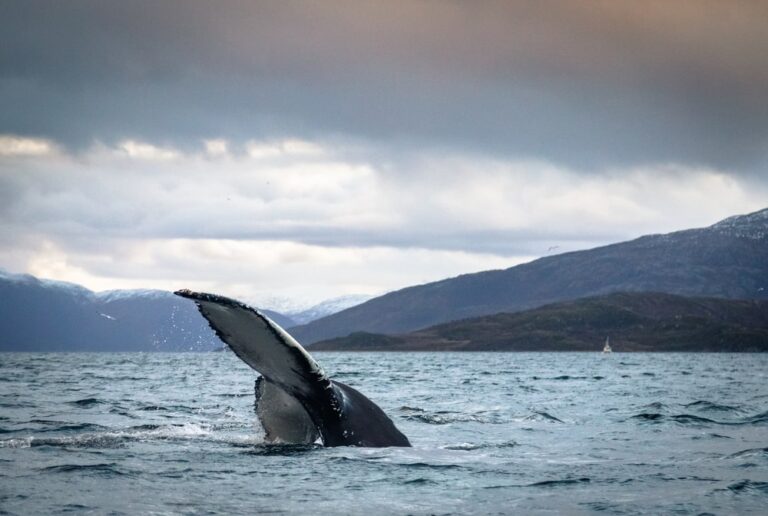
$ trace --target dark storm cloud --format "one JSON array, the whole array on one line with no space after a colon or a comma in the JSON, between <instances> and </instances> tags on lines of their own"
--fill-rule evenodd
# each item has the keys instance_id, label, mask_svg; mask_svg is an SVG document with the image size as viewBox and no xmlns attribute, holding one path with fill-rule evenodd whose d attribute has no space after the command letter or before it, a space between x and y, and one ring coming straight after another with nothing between
<instances>
[{"instance_id":1,"label":"dark storm cloud","mask_svg":"<svg viewBox=\"0 0 768 516\"><path fill-rule=\"evenodd\" d=\"M760 1L526 2L394 2L74 1L4 2L0 13L0 132L51 137L71 145L136 138L180 146L198 144L199 139L220 136L236 140L292 135L308 138L355 137L404 148L429 146L542 158L578 167L675 161L749 170L765 165L768 140L768 4Z\"/></svg>"}]
</instances>

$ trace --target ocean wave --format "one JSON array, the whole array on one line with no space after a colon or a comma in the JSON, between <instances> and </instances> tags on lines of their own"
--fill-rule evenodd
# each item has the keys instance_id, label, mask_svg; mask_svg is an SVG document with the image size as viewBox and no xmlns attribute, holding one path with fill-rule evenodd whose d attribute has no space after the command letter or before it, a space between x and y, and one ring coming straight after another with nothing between
<instances>
[{"instance_id":1,"label":"ocean wave","mask_svg":"<svg viewBox=\"0 0 768 516\"><path fill-rule=\"evenodd\" d=\"M719 425L730 426L753 425L760 424L768 422L768 412L761 413L756 415L729 421L717 420L691 414L683 414L669 415L656 412L638 413L629 418L647 422L660 423L669 421L685 425Z\"/></svg>"},{"instance_id":2,"label":"ocean wave","mask_svg":"<svg viewBox=\"0 0 768 516\"><path fill-rule=\"evenodd\" d=\"M131 376L126 375L124 376L107 376L90 373L84 373L82 376L83 379L90 379L102 381L117 382L134 381L138 382L151 380L147 377Z\"/></svg>"},{"instance_id":3,"label":"ocean wave","mask_svg":"<svg viewBox=\"0 0 768 516\"><path fill-rule=\"evenodd\" d=\"M553 480L549 480L537 482L528 485L527 487L554 487L570 485L577 484L587 483L591 482L591 479L587 477L580 478L573 478Z\"/></svg>"},{"instance_id":4,"label":"ocean wave","mask_svg":"<svg viewBox=\"0 0 768 516\"><path fill-rule=\"evenodd\" d=\"M457 464L441 463L415 462L398 462L397 465L409 469L437 469L441 470L452 469L466 469L466 466L461 465Z\"/></svg>"},{"instance_id":5,"label":"ocean wave","mask_svg":"<svg viewBox=\"0 0 768 516\"><path fill-rule=\"evenodd\" d=\"M0 404L0 408L16 409L17 408L33 408L36 406L31 403L23 401L19 401L9 402L2 401Z\"/></svg>"},{"instance_id":6,"label":"ocean wave","mask_svg":"<svg viewBox=\"0 0 768 516\"><path fill-rule=\"evenodd\" d=\"M22 448L48 446L55 447L80 448L120 448L131 442L187 440L201 439L228 443L234 445L250 445L263 443L263 436L258 434L231 434L222 432L228 425L200 425L191 423L170 425L157 425L147 424L123 429L97 432L88 432L75 435L49 437L45 436L41 437L36 435L0 440L0 448Z\"/></svg>"},{"instance_id":7,"label":"ocean wave","mask_svg":"<svg viewBox=\"0 0 768 516\"><path fill-rule=\"evenodd\" d=\"M660 413L642 413L631 416L631 419L636 419L646 421L655 421L662 420L665 416Z\"/></svg>"},{"instance_id":8,"label":"ocean wave","mask_svg":"<svg viewBox=\"0 0 768 516\"><path fill-rule=\"evenodd\" d=\"M97 398L92 398L87 398L66 402L70 405L87 408L90 407L105 403L106 402Z\"/></svg>"},{"instance_id":9,"label":"ocean wave","mask_svg":"<svg viewBox=\"0 0 768 516\"><path fill-rule=\"evenodd\" d=\"M763 412L747 418L743 421L746 423L755 424L768 423L768 411Z\"/></svg>"},{"instance_id":10,"label":"ocean wave","mask_svg":"<svg viewBox=\"0 0 768 516\"><path fill-rule=\"evenodd\" d=\"M554 380L558 381L577 380L595 379L600 380L605 378L602 376L585 376L563 375L552 377L546 377L532 376L531 379L534 380Z\"/></svg>"},{"instance_id":11,"label":"ocean wave","mask_svg":"<svg viewBox=\"0 0 768 516\"><path fill-rule=\"evenodd\" d=\"M222 393L216 394L213 396L227 398L232 398L253 397L255 393L251 392L243 393Z\"/></svg>"},{"instance_id":12,"label":"ocean wave","mask_svg":"<svg viewBox=\"0 0 768 516\"><path fill-rule=\"evenodd\" d=\"M479 414L471 414L455 412L442 411L433 413L419 413L407 414L401 417L406 420L435 425L444 425L454 423L459 423L472 422L488 424L497 424L501 422L497 419Z\"/></svg>"},{"instance_id":13,"label":"ocean wave","mask_svg":"<svg viewBox=\"0 0 768 516\"><path fill-rule=\"evenodd\" d=\"M314 450L322 449L322 446L318 444L297 444L275 443L268 443L262 442L251 444L244 453L248 455L263 456L284 456L303 455Z\"/></svg>"},{"instance_id":14,"label":"ocean wave","mask_svg":"<svg viewBox=\"0 0 768 516\"><path fill-rule=\"evenodd\" d=\"M347 378L360 377L364 376L364 373L358 372L335 372L333 375L334 378Z\"/></svg>"},{"instance_id":15,"label":"ocean wave","mask_svg":"<svg viewBox=\"0 0 768 516\"><path fill-rule=\"evenodd\" d=\"M727 456L729 458L757 457L768 458L768 447L764 448L755 448L743 450L732 454Z\"/></svg>"},{"instance_id":16,"label":"ocean wave","mask_svg":"<svg viewBox=\"0 0 768 516\"><path fill-rule=\"evenodd\" d=\"M136 410L143 411L170 411L167 407L155 405L146 405L148 406L143 406L136 409Z\"/></svg>"},{"instance_id":17,"label":"ocean wave","mask_svg":"<svg viewBox=\"0 0 768 516\"><path fill-rule=\"evenodd\" d=\"M438 483L436 481L422 477L412 479L403 481L402 484L405 485L437 485Z\"/></svg>"},{"instance_id":18,"label":"ocean wave","mask_svg":"<svg viewBox=\"0 0 768 516\"><path fill-rule=\"evenodd\" d=\"M428 411L422 408L407 406L403 406L399 409L402 414L401 419L435 425L444 425L454 423L464 423L503 424L511 422L528 421L539 421L559 423L564 423L564 421L548 412L532 410L530 415L522 417L511 417L505 416L494 410L483 410L470 413L469 412L447 411Z\"/></svg>"},{"instance_id":19,"label":"ocean wave","mask_svg":"<svg viewBox=\"0 0 768 516\"><path fill-rule=\"evenodd\" d=\"M488 424L499 424L505 422L499 415L491 411L479 411L474 413L470 413L451 411L428 411L418 407L402 406L399 411L405 414L400 417L407 420L436 425L444 425L454 423L472 422Z\"/></svg>"},{"instance_id":20,"label":"ocean wave","mask_svg":"<svg viewBox=\"0 0 768 516\"><path fill-rule=\"evenodd\" d=\"M507 442L493 443L462 443L443 446L442 448L447 450L464 451L471 451L485 449L499 449L510 448L520 445L515 441L505 441Z\"/></svg>"},{"instance_id":21,"label":"ocean wave","mask_svg":"<svg viewBox=\"0 0 768 516\"><path fill-rule=\"evenodd\" d=\"M67 464L44 467L37 470L42 473L80 473L113 476L123 476L127 474L120 469L116 463L104 463L100 464Z\"/></svg>"},{"instance_id":22,"label":"ocean wave","mask_svg":"<svg viewBox=\"0 0 768 516\"><path fill-rule=\"evenodd\" d=\"M167 412L192 413L200 409L200 407L195 407L184 405L176 404L178 405L165 405L147 404L149 405L144 405L135 409L136 410L144 412L152 412L156 411Z\"/></svg>"},{"instance_id":23,"label":"ocean wave","mask_svg":"<svg viewBox=\"0 0 768 516\"><path fill-rule=\"evenodd\" d=\"M700 411L707 412L733 412L741 410L737 407L721 404L716 403L704 400L698 400L684 405L682 405L686 408L693 408Z\"/></svg>"},{"instance_id":24,"label":"ocean wave","mask_svg":"<svg viewBox=\"0 0 768 516\"><path fill-rule=\"evenodd\" d=\"M20 438L14 438L10 439L0 440L0 448L26 448L31 447L32 437L24 437Z\"/></svg>"},{"instance_id":25,"label":"ocean wave","mask_svg":"<svg viewBox=\"0 0 768 516\"><path fill-rule=\"evenodd\" d=\"M542 411L533 411L533 413L523 419L530 421L543 421L559 423L564 423L564 421L546 412Z\"/></svg>"},{"instance_id":26,"label":"ocean wave","mask_svg":"<svg viewBox=\"0 0 768 516\"><path fill-rule=\"evenodd\" d=\"M28 422L30 423L44 426L35 432L68 432L91 431L98 431L106 428L104 426L92 423L76 423L54 420L33 419Z\"/></svg>"},{"instance_id":27,"label":"ocean wave","mask_svg":"<svg viewBox=\"0 0 768 516\"><path fill-rule=\"evenodd\" d=\"M768 482L754 481L746 479L726 486L729 491L736 493L752 492L757 493L768 494Z\"/></svg>"},{"instance_id":28,"label":"ocean wave","mask_svg":"<svg viewBox=\"0 0 768 516\"><path fill-rule=\"evenodd\" d=\"M701 434L695 435L691 437L692 440L711 439L733 439L732 437L725 435L714 433L708 433L704 434Z\"/></svg>"},{"instance_id":29,"label":"ocean wave","mask_svg":"<svg viewBox=\"0 0 768 516\"><path fill-rule=\"evenodd\" d=\"M707 418L690 414L680 414L678 415L674 415L668 416L669 419L682 424L723 424L717 421Z\"/></svg>"}]
</instances>

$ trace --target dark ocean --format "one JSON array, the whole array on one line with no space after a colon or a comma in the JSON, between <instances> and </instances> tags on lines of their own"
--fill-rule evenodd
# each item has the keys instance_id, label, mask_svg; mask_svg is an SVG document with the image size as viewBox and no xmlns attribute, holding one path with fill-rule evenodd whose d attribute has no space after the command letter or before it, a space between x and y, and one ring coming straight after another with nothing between
<instances>
[{"instance_id":1,"label":"dark ocean","mask_svg":"<svg viewBox=\"0 0 768 516\"><path fill-rule=\"evenodd\" d=\"M230 352L170 354L0 354L0 513L7 514L513 514L768 514L768 354L432 353L315 353L315 357L330 375L360 390L386 410L415 447L379 449L265 445L253 412L253 372Z\"/></svg>"}]
</instances>

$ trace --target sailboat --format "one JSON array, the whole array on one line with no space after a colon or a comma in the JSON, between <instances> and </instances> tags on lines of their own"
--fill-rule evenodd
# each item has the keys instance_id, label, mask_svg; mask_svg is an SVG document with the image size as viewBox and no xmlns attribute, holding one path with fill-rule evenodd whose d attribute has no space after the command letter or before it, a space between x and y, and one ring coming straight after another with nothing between
<instances>
[{"instance_id":1,"label":"sailboat","mask_svg":"<svg viewBox=\"0 0 768 516\"><path fill-rule=\"evenodd\" d=\"M612 353L612 349L610 345L609 338L610 337L606 337L605 344L603 349L603 353Z\"/></svg>"}]
</instances>

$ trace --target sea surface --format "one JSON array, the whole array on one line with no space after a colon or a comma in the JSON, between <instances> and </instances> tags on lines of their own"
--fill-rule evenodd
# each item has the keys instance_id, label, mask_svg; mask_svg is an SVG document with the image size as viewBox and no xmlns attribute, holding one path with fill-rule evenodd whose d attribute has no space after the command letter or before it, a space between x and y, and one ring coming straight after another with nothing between
<instances>
[{"instance_id":1,"label":"sea surface","mask_svg":"<svg viewBox=\"0 0 768 516\"><path fill-rule=\"evenodd\" d=\"M7 514L533 514L768 514L768 354L436 353L315 353L329 375L357 388L380 405L410 439L414 448L365 449L263 444L263 433L253 414L253 372L230 352L163 354L0 353L0 513Z\"/></svg>"}]
</instances>

